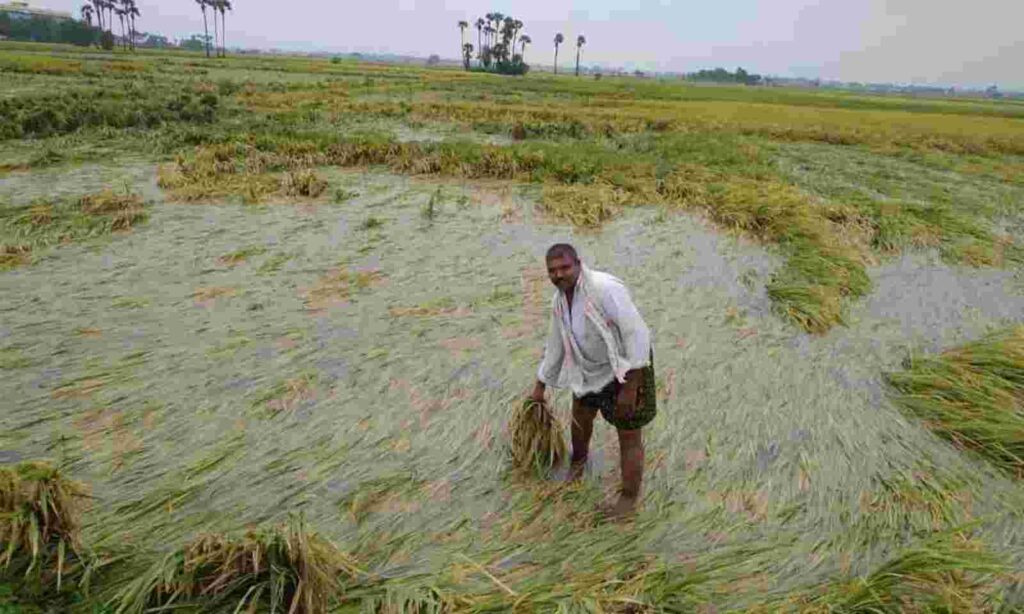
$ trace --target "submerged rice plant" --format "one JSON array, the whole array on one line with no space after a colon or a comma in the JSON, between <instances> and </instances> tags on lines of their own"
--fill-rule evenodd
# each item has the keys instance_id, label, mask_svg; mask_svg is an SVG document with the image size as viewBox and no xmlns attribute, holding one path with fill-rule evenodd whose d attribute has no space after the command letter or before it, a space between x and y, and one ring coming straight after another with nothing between
<instances>
[{"instance_id":1,"label":"submerged rice plant","mask_svg":"<svg viewBox=\"0 0 1024 614\"><path fill-rule=\"evenodd\" d=\"M42 248L64 243L69 243L129 230L148 219L145 203L139 195L129 192L119 193L108 189L97 193L84 195L76 200L66 200L55 203L38 201L27 205L7 207L0 207L0 269L13 267L31 261L31 255Z\"/></svg>"},{"instance_id":2,"label":"submerged rice plant","mask_svg":"<svg viewBox=\"0 0 1024 614\"><path fill-rule=\"evenodd\" d=\"M869 613L930 612L998 612L997 577L1007 569L1000 559L960 533L952 531L934 535L918 545L898 552L870 573L853 579L838 580L791 601L799 605L798 610L806 612L860 612Z\"/></svg>"},{"instance_id":3,"label":"submerged rice plant","mask_svg":"<svg viewBox=\"0 0 1024 614\"><path fill-rule=\"evenodd\" d=\"M309 614L326 612L329 603L342 595L342 575L356 575L357 569L349 557L336 549L331 543L307 529L302 518L292 517L286 526L250 530L240 538L209 534L199 536L180 549L167 554L120 591L113 600L117 613L144 612L153 607L167 608L188 606L213 607L233 607L236 612L242 609Z\"/></svg>"},{"instance_id":4,"label":"submerged rice plant","mask_svg":"<svg viewBox=\"0 0 1024 614\"><path fill-rule=\"evenodd\" d=\"M1024 479L1024 325L991 333L983 339L946 351L937 356L911 356L904 363L904 371L885 374L887 382L892 389L897 405L914 417L922 419L928 427L960 448L973 451L1012 475Z\"/></svg>"}]
</instances>

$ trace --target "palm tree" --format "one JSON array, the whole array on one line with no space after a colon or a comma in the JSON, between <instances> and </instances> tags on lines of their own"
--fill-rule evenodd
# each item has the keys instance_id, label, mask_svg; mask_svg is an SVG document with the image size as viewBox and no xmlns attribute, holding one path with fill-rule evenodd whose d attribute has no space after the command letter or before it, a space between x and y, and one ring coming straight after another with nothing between
<instances>
[{"instance_id":1,"label":"palm tree","mask_svg":"<svg viewBox=\"0 0 1024 614\"><path fill-rule=\"evenodd\" d=\"M127 49L127 40L125 32L125 18L126 12L122 7L118 6L115 10L121 24L122 46L125 49Z\"/></svg>"},{"instance_id":2,"label":"palm tree","mask_svg":"<svg viewBox=\"0 0 1024 614\"><path fill-rule=\"evenodd\" d=\"M473 47L471 43L464 43L463 46L463 63L466 71L470 71L470 63L472 55Z\"/></svg>"},{"instance_id":3,"label":"palm tree","mask_svg":"<svg viewBox=\"0 0 1024 614\"><path fill-rule=\"evenodd\" d=\"M112 27L113 23L114 11L115 5L114 0L105 0L104 5L107 10L107 28L109 33L113 36Z\"/></svg>"},{"instance_id":4,"label":"palm tree","mask_svg":"<svg viewBox=\"0 0 1024 614\"><path fill-rule=\"evenodd\" d=\"M578 78L579 74L579 63L581 47L587 42L585 38L582 34L578 35L576 43L577 45L576 64L576 68L575 73Z\"/></svg>"},{"instance_id":5,"label":"palm tree","mask_svg":"<svg viewBox=\"0 0 1024 614\"><path fill-rule=\"evenodd\" d=\"M526 45L532 43L531 39L528 35L524 34L520 37L519 41L521 45L521 57L525 59L525 49Z\"/></svg>"},{"instance_id":6,"label":"palm tree","mask_svg":"<svg viewBox=\"0 0 1024 614\"><path fill-rule=\"evenodd\" d=\"M135 37L136 33L135 24L135 18L141 16L135 0L124 0L126 13L128 19L129 31L129 40L131 49L135 50Z\"/></svg>"},{"instance_id":7,"label":"palm tree","mask_svg":"<svg viewBox=\"0 0 1024 614\"><path fill-rule=\"evenodd\" d=\"M91 0L92 4L89 11L90 15L95 14L97 18L97 24L101 31L103 30L102 2L103 0ZM83 13L85 8L83 7ZM90 21L91 24L91 18Z\"/></svg>"},{"instance_id":8,"label":"palm tree","mask_svg":"<svg viewBox=\"0 0 1024 614\"><path fill-rule=\"evenodd\" d=\"M501 24L505 16L501 13L496 12L492 14L494 22L494 33L496 34L500 32L501 28ZM497 42L495 39L494 43L496 44Z\"/></svg>"},{"instance_id":9,"label":"palm tree","mask_svg":"<svg viewBox=\"0 0 1024 614\"><path fill-rule=\"evenodd\" d=\"M512 43L511 47L514 55L514 51L516 44L516 39L520 30L521 30L524 25L522 21L518 20L513 20L513 30Z\"/></svg>"},{"instance_id":10,"label":"palm tree","mask_svg":"<svg viewBox=\"0 0 1024 614\"><path fill-rule=\"evenodd\" d=\"M475 23L475 26L478 31L478 46L477 44L478 60L482 62L482 46L481 39L482 29L485 23L483 18L478 18Z\"/></svg>"},{"instance_id":11,"label":"palm tree","mask_svg":"<svg viewBox=\"0 0 1024 614\"><path fill-rule=\"evenodd\" d=\"M218 0L207 0L207 3L211 10L214 28L213 43L214 56L219 58L219 32L217 24Z\"/></svg>"},{"instance_id":12,"label":"palm tree","mask_svg":"<svg viewBox=\"0 0 1024 614\"><path fill-rule=\"evenodd\" d=\"M464 20L460 20L457 25L460 30L461 38L461 45L460 47L464 52L466 43L465 38L465 31L469 24Z\"/></svg>"},{"instance_id":13,"label":"palm tree","mask_svg":"<svg viewBox=\"0 0 1024 614\"><path fill-rule=\"evenodd\" d=\"M226 28L225 21L226 11L234 10L230 0L218 0L219 3L218 7L221 13L221 24L222 32L220 40L221 40L221 56L226 58Z\"/></svg>"},{"instance_id":14,"label":"palm tree","mask_svg":"<svg viewBox=\"0 0 1024 614\"><path fill-rule=\"evenodd\" d=\"M87 22L90 27L92 26L93 8L91 5L83 5L81 8L82 19Z\"/></svg>"},{"instance_id":15,"label":"palm tree","mask_svg":"<svg viewBox=\"0 0 1024 614\"><path fill-rule=\"evenodd\" d=\"M210 45L208 29L208 24L206 14L206 8L210 1L211 0L195 0L196 2L201 8L203 14L204 24L204 38L206 45L206 57L210 58Z\"/></svg>"},{"instance_id":16,"label":"palm tree","mask_svg":"<svg viewBox=\"0 0 1024 614\"><path fill-rule=\"evenodd\" d=\"M218 28L218 20L217 16L220 8L220 4L221 0L208 0L208 4L210 5L213 21L214 30L213 41L214 57L220 57L220 32Z\"/></svg>"},{"instance_id":17,"label":"palm tree","mask_svg":"<svg viewBox=\"0 0 1024 614\"><path fill-rule=\"evenodd\" d=\"M492 59L492 45L494 29L489 25L484 27L485 37L485 45L481 52L485 67L489 67Z\"/></svg>"},{"instance_id":18,"label":"palm tree","mask_svg":"<svg viewBox=\"0 0 1024 614\"><path fill-rule=\"evenodd\" d=\"M554 62L554 73L557 74L557 64L558 48L560 44L564 42L564 37L562 33L557 33L554 38L555 51Z\"/></svg>"}]
</instances>

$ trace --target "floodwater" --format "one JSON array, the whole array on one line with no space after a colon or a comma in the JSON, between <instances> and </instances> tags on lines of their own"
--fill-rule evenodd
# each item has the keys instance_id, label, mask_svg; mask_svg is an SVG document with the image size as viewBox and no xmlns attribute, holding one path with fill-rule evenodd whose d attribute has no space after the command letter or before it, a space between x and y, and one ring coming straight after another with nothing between
<instances>
[{"instance_id":1,"label":"floodwater","mask_svg":"<svg viewBox=\"0 0 1024 614\"><path fill-rule=\"evenodd\" d=\"M34 266L0 274L0 350L22 359L0 372L0 461L47 457L66 464L72 475L90 484L98 502L88 518L87 537L159 548L177 545L199 530L233 530L302 510L315 528L346 547L382 534L422 536L407 546L398 576L445 568L445 553L465 552L485 560L499 546L471 539L524 506L544 506L505 480L502 427L510 403L531 388L542 347L551 288L543 269L543 252L556 241L576 243L586 264L624 279L653 333L660 392L659 415L646 432L648 469L636 549L669 557L702 556L725 544L752 541L778 543L774 552L752 556L741 573L770 572L782 590L836 574L838 560L811 563L815 547L854 552L853 570L870 569L910 527L930 527L932 515L916 507L872 513L863 506L864 493L881 493L881 482L905 479L912 489L938 483L962 497L948 504L953 516L992 517L986 530L992 545L1024 569L1024 487L964 455L899 413L885 397L879 375L898 368L910 348L932 351L982 335L987 327L1024 321L1024 293L1013 271L951 269L926 252L907 255L870 270L876 290L850 307L850 325L817 339L796 331L773 313L763 285L782 261L765 248L724 236L696 217L638 207L597 233L577 233L534 212L529 192L474 184L430 184L387 175L335 173L331 184L358 194L346 203L260 206L162 203L151 164L116 168L55 169L0 178L0 201L79 193L126 183L155 201L148 224L99 244L61 247ZM615 433L598 421L588 487L593 497L556 504L589 506L618 485ZM385 483L400 493L353 514L352 497ZM527 553L549 566L573 556L556 537L555 548ZM426 538L444 530L461 536L448 544ZM421 211L441 186L432 221ZM570 404L566 391L554 396L563 418ZM223 257L241 249L252 255L235 263ZM614 533L594 527L594 542Z\"/></svg>"}]
</instances>

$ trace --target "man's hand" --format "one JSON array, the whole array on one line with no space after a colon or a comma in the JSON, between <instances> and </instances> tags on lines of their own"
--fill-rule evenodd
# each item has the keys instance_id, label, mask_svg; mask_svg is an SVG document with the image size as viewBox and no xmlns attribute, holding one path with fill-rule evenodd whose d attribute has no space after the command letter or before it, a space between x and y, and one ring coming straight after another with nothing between
<instances>
[{"instance_id":1,"label":"man's hand","mask_svg":"<svg viewBox=\"0 0 1024 614\"><path fill-rule=\"evenodd\" d=\"M542 382L538 381L535 386L528 399L540 403L544 403L545 399L545 386Z\"/></svg>"}]
</instances>

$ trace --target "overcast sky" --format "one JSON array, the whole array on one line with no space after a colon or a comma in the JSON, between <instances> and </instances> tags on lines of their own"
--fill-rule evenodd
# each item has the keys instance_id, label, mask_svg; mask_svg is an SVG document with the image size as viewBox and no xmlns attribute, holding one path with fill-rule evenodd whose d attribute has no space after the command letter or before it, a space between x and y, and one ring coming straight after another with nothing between
<instances>
[{"instance_id":1,"label":"overcast sky","mask_svg":"<svg viewBox=\"0 0 1024 614\"><path fill-rule=\"evenodd\" d=\"M458 20L472 21L493 10L518 17L535 43L526 50L527 62L551 65L554 33L562 31L568 44L581 33L587 36L581 63L651 70L688 71L719 66L765 74L859 81L981 86L996 83L1005 88L1024 88L1024 0L720 0L711 2L692 0L293 0L275 3L268 0L233 0L236 9L227 18L228 45L310 51L379 52L455 58L459 52ZM203 31L202 14L194 0L137 0L143 15L138 28L180 38ZM31 0L34 5L77 12L84 0ZM560 52L560 63L571 64L574 52L567 44ZM476 32L472 29L466 33L475 46Z\"/></svg>"}]
</instances>

